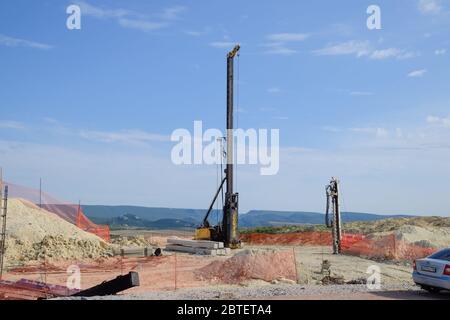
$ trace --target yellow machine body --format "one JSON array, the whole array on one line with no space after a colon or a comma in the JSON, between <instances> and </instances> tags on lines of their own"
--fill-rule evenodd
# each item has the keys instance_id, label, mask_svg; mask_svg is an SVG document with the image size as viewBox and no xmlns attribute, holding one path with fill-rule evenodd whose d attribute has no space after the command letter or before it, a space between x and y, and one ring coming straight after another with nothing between
<instances>
[{"instance_id":1,"label":"yellow machine body","mask_svg":"<svg viewBox=\"0 0 450 320\"><path fill-rule=\"evenodd\" d=\"M212 236L210 228L197 228L195 232L195 240L211 240L211 236Z\"/></svg>"}]
</instances>

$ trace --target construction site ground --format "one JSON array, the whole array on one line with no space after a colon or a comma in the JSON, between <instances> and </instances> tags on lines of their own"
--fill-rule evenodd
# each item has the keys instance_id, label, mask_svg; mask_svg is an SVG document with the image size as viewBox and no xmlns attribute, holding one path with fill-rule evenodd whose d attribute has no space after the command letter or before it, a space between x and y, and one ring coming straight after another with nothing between
<instances>
[{"instance_id":1,"label":"construction site ground","mask_svg":"<svg viewBox=\"0 0 450 320\"><path fill-rule=\"evenodd\" d=\"M248 246L244 249L238 250L232 254L238 254L241 250L295 252L296 274L297 281L282 278L268 282L260 279L247 279L238 283L223 283L219 281L201 280L198 272L216 261L224 261L230 257L214 257L165 252L162 257L134 257L126 258L114 257L95 262L74 263L80 268L82 289L87 288L133 270L139 272L140 286L128 290L115 297L98 297L93 299L115 298L120 299L407 299L450 298L449 294L432 295L415 286L411 278L411 266L406 264L398 264L390 262L378 262L354 256L340 255L333 255L329 246ZM65 285L68 277L67 268L70 262L47 264L45 268L28 266L11 270L6 276L6 280L18 280L22 278L43 281L53 284ZM322 284L324 275L320 272L323 260L328 260L331 264L331 276L338 278L342 277L345 282L368 277L367 267L376 264L381 270L381 290L370 291L365 284Z\"/></svg>"},{"instance_id":2,"label":"construction site ground","mask_svg":"<svg viewBox=\"0 0 450 320\"><path fill-rule=\"evenodd\" d=\"M13 282L25 279L52 285L67 286L69 277L79 270L82 290L132 271L139 272L140 285L120 293L122 298L166 299L189 297L200 299L228 297L232 298L321 297L349 297L369 294L372 298L388 297L380 292L391 292L390 297L403 294L416 294L420 297L430 295L419 290L411 280L412 258L399 254L412 247L400 239L406 239L415 246L426 241L435 246L431 250L448 245L448 221L443 218L398 219L352 226L359 232L361 228L370 228L366 233L377 233L381 230L388 230L393 234L387 237L393 241L368 240L359 242L350 247L352 254L332 255L330 233L310 231L266 234L260 233L243 234L244 248L235 250L228 256L206 256L166 251L167 239L173 237L192 239L194 230L147 230L133 229L112 231L110 242L94 234L84 231L53 213L40 208L31 202L23 199L11 199L9 209L4 280ZM369 266L378 266L381 276L381 288L375 296L363 283L368 277ZM122 249L153 248L163 248L163 256L116 256ZM23 290L2 285L0 299L27 298ZM392 246L397 255L389 256L385 254ZM375 252L376 257L364 258ZM330 267L323 268L325 260ZM426 256L424 252L418 251L422 256Z\"/></svg>"}]
</instances>

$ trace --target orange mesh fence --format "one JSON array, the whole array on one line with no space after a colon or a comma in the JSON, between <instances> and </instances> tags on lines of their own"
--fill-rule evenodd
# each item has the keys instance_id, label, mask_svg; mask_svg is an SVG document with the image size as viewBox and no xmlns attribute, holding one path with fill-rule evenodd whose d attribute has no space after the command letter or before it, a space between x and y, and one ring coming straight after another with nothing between
<instances>
[{"instance_id":1,"label":"orange mesh fence","mask_svg":"<svg viewBox=\"0 0 450 320\"><path fill-rule=\"evenodd\" d=\"M98 225L92 222L83 212L79 205L73 204L59 200L45 192L40 192L39 190L18 185L9 182L4 184L9 185L9 194L10 198L19 198L27 200L40 207L59 216L63 219L75 225L83 230L97 235L106 241L110 241L110 231L109 226L103 225Z\"/></svg>"},{"instance_id":2,"label":"orange mesh fence","mask_svg":"<svg viewBox=\"0 0 450 320\"><path fill-rule=\"evenodd\" d=\"M422 246L416 244L412 244L400 239L397 239L396 235L392 234L378 237L370 237L360 234L346 234L342 242L342 253L375 259L398 260L412 260L426 257L439 249L438 248Z\"/></svg>"},{"instance_id":3,"label":"orange mesh fence","mask_svg":"<svg viewBox=\"0 0 450 320\"><path fill-rule=\"evenodd\" d=\"M42 277L45 273L45 283L52 284L51 288L64 289L67 283L68 274L67 267L74 264L78 266L80 271L81 289L85 289L114 278L121 274L126 274L131 271L138 271L140 285L122 292L121 294L137 293L152 291L171 291L186 288L196 288L219 285L236 284L243 284L255 280L263 280L269 282L281 281L294 283L298 281L296 259L294 250L287 249L278 251L266 250L248 250L234 256L209 256L187 255L173 253L169 255L144 257L115 257L103 261L86 263L67 262L66 264L58 263L57 265L47 264L32 265L13 268L7 272L9 288L7 293L12 297L19 299L26 299L26 294L37 299L40 295L34 297L35 293L33 288L25 288L21 291L17 289L17 284L22 283L24 278L29 282L44 284ZM60 295L70 294L68 290L57 290ZM3 289L0 283L0 299L5 298L1 294Z\"/></svg>"},{"instance_id":4,"label":"orange mesh fence","mask_svg":"<svg viewBox=\"0 0 450 320\"><path fill-rule=\"evenodd\" d=\"M342 253L352 255L373 259L394 260L412 260L425 257L437 251L437 248L418 245L399 240L394 234L376 237L372 237L362 234L343 234L341 243ZM247 243L257 245L306 245L331 246L332 242L331 232L311 232L303 232L280 234L266 234L262 233L242 234L240 239Z\"/></svg>"},{"instance_id":5,"label":"orange mesh fence","mask_svg":"<svg viewBox=\"0 0 450 320\"><path fill-rule=\"evenodd\" d=\"M241 240L245 243L260 245L303 245L330 245L332 240L331 233L327 232L311 232L301 232L291 233L277 234L259 233L241 234Z\"/></svg>"}]
</instances>

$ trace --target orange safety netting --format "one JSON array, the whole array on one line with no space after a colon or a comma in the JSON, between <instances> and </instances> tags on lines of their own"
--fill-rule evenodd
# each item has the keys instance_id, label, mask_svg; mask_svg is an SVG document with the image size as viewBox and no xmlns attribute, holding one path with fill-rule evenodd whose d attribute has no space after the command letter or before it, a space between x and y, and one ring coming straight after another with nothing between
<instances>
[{"instance_id":1,"label":"orange safety netting","mask_svg":"<svg viewBox=\"0 0 450 320\"><path fill-rule=\"evenodd\" d=\"M426 257L436 251L437 251L437 248L416 245L397 238L395 234L393 234L377 237L370 238L362 234L349 234L343 236L342 247L342 253L370 258L392 260L412 260Z\"/></svg>"},{"instance_id":2,"label":"orange safety netting","mask_svg":"<svg viewBox=\"0 0 450 320\"><path fill-rule=\"evenodd\" d=\"M8 185L10 198L19 198L27 200L46 210L55 214L83 230L94 234L100 237L106 241L110 241L110 231L109 226L103 225L98 225L94 223L83 213L82 208L78 205L69 203L59 200L44 192L40 192L39 190L14 184L9 182L7 183L3 183Z\"/></svg>"},{"instance_id":3,"label":"orange safety netting","mask_svg":"<svg viewBox=\"0 0 450 320\"><path fill-rule=\"evenodd\" d=\"M328 245L332 243L331 233L327 232L316 232L309 231L305 232L286 233L278 234L259 233L241 234L240 238L244 243L264 245L278 244L285 245Z\"/></svg>"},{"instance_id":4,"label":"orange safety netting","mask_svg":"<svg viewBox=\"0 0 450 320\"><path fill-rule=\"evenodd\" d=\"M425 257L437 251L439 248L416 245L399 239L393 234L375 237L370 237L363 234L343 234L341 244L342 253L352 255L373 259L398 260L412 260ZM262 245L303 245L332 246L332 241L331 232L323 232L309 231L307 232L300 232L280 234L254 233L241 235L241 240L249 244Z\"/></svg>"},{"instance_id":5,"label":"orange safety netting","mask_svg":"<svg viewBox=\"0 0 450 320\"><path fill-rule=\"evenodd\" d=\"M249 253L243 252L237 255L225 257L178 254L144 257L117 257L95 262L91 261L79 264L81 279L81 289L85 289L127 273L132 270L139 273L140 286L126 290L126 293L134 293L154 291L170 291L183 288L198 288L211 286L237 284L257 280L269 282L281 281L294 283L298 281L296 256L294 250L287 249L276 252L266 251ZM67 282L67 268L73 261L55 264L45 264L22 266L10 269L7 275L9 283L3 283L11 285L26 279L31 282L42 281L42 274L46 275L45 282L53 284L53 292L64 294L61 290L56 291L57 286L65 286ZM26 292L22 292L13 287L7 291L13 293L15 298L24 299L23 295L32 293L35 295L33 288L26 287ZM7 287L0 282L0 300L2 300L2 293Z\"/></svg>"}]
</instances>

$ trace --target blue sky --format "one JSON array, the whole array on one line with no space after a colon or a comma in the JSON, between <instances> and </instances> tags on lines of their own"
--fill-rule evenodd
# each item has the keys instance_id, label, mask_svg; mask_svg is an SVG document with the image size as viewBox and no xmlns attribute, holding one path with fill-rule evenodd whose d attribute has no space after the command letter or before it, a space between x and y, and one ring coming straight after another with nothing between
<instances>
[{"instance_id":1,"label":"blue sky","mask_svg":"<svg viewBox=\"0 0 450 320\"><path fill-rule=\"evenodd\" d=\"M238 187L241 209L307 210L322 211L324 206L324 187L332 175L341 177L345 210L386 213L403 213L448 215L450 211L445 200L450 193L448 164L450 160L450 0L339 1L31 1L1 1L0 13L0 164L8 181L35 187L42 176L45 190L66 200L105 204L130 204L172 207L207 207L216 187L216 166L174 166L169 158L173 142L167 139L176 128L192 129L194 120L203 120L204 127L225 128L225 55L237 41L242 47L239 59L239 126L243 128L280 128L280 174L260 177L258 167L244 166L238 170ZM74 2L82 8L81 30L67 30L65 8ZM366 27L367 7L375 3L381 7L382 30L370 30Z\"/></svg>"}]
</instances>

